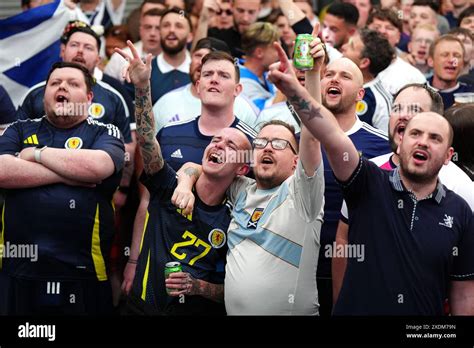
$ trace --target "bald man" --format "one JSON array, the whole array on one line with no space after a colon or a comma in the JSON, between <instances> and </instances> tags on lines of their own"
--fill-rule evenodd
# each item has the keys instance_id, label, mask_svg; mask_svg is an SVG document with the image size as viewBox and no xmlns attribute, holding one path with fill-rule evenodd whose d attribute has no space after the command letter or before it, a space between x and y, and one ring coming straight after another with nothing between
<instances>
[{"instance_id":1,"label":"bald man","mask_svg":"<svg viewBox=\"0 0 474 348\"><path fill-rule=\"evenodd\" d=\"M350 138L360 153L366 158L377 157L390 151L388 137L381 131L359 120L356 114L357 103L364 98L363 77L362 73L356 64L348 58L339 58L330 63L323 74L321 82L322 100L323 105L333 113L341 130ZM325 248L332 246L335 241L338 220L340 216L340 206L343 200L342 193L335 180L330 164L324 151L323 152L326 185L325 192L325 203L324 222L321 233L321 246L317 273L318 279L318 287L320 302L320 316L330 316L332 307L332 293L331 254L324 252Z\"/></svg>"},{"instance_id":2,"label":"bald man","mask_svg":"<svg viewBox=\"0 0 474 348\"><path fill-rule=\"evenodd\" d=\"M444 303L449 294L451 315L474 315L474 220L472 211L466 202L452 191L446 189L436 178L441 166L449 161L453 155L452 140L452 130L448 122L439 115L421 113L411 119L407 125L398 149L401 165L392 171L385 171L361 156L351 140L340 127L329 110L318 102L300 85L286 58L281 53L280 64L272 66L269 79L286 95L305 126L324 147L335 177L341 186L348 206L350 219L349 248L342 250L332 250L333 254L347 254L348 264L341 291L333 311L333 315L444 315ZM323 95L328 99L328 79L333 69L328 69L323 79ZM354 75L345 73L346 80L354 80ZM333 86L341 86L334 79Z\"/></svg>"}]
</instances>

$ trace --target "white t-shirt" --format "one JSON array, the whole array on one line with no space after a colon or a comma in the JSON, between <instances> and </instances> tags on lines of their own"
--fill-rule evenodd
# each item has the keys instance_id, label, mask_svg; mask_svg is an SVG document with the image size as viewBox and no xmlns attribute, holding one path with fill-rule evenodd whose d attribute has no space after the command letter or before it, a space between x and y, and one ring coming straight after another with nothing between
<instances>
[{"instance_id":1,"label":"white t-shirt","mask_svg":"<svg viewBox=\"0 0 474 348\"><path fill-rule=\"evenodd\" d=\"M231 222L228 233L228 248L225 281L225 300L226 310L229 315L317 315L319 306L316 282L316 273L320 244L320 234L322 222L324 201L324 169L322 163L312 177L307 177L299 160L295 173L277 187L267 190L258 190L254 179L240 178L234 181L229 190L229 199L234 205Z\"/></svg>"},{"instance_id":2,"label":"white t-shirt","mask_svg":"<svg viewBox=\"0 0 474 348\"><path fill-rule=\"evenodd\" d=\"M193 96L191 92L191 84L187 85L172 91L164 95L154 104L153 109L156 132L166 125L172 122L182 121L192 119L200 115L201 113L201 100L198 98ZM244 96L240 95L235 99L234 106L234 115L240 120L252 127L254 127L257 119L257 110L253 103Z\"/></svg>"},{"instance_id":3,"label":"white t-shirt","mask_svg":"<svg viewBox=\"0 0 474 348\"><path fill-rule=\"evenodd\" d=\"M387 91L393 96L404 86L411 83L425 83L426 79L423 74L419 70L403 60L399 57L395 57L397 58L384 70L377 75L385 89Z\"/></svg>"}]
</instances>

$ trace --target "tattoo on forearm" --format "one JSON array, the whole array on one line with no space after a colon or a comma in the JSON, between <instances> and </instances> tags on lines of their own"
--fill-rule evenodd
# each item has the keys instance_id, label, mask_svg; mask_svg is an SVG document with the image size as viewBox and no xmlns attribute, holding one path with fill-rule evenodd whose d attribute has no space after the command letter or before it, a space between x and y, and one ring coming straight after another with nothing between
<instances>
[{"instance_id":1,"label":"tattoo on forearm","mask_svg":"<svg viewBox=\"0 0 474 348\"><path fill-rule=\"evenodd\" d=\"M144 169L147 174L152 174L157 172L162 168L164 163L160 147L155 137L154 116L153 118L150 86L143 88L136 88L135 93L136 94L135 101L135 111L137 127L138 142L141 148L144 164Z\"/></svg>"},{"instance_id":2,"label":"tattoo on forearm","mask_svg":"<svg viewBox=\"0 0 474 348\"><path fill-rule=\"evenodd\" d=\"M305 99L297 95L293 95L295 96L289 97L289 101L294 107L300 118L305 118L309 121L315 118L323 118L320 112L321 108L313 105L311 101Z\"/></svg>"},{"instance_id":3,"label":"tattoo on forearm","mask_svg":"<svg viewBox=\"0 0 474 348\"><path fill-rule=\"evenodd\" d=\"M217 302L223 302L224 298L224 286L221 284L214 284L205 282L201 282L200 290L199 292L201 296Z\"/></svg>"},{"instance_id":4,"label":"tattoo on forearm","mask_svg":"<svg viewBox=\"0 0 474 348\"><path fill-rule=\"evenodd\" d=\"M191 168L185 168L184 170L184 174L188 175L189 177L193 177L197 180L199 176L198 172L195 168L189 167Z\"/></svg>"}]
</instances>

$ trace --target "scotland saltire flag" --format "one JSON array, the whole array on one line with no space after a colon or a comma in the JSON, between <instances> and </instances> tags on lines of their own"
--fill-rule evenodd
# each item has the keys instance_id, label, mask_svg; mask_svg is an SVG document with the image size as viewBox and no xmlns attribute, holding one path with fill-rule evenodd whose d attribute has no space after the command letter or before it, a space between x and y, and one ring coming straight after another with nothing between
<instances>
[{"instance_id":1,"label":"scotland saltire flag","mask_svg":"<svg viewBox=\"0 0 474 348\"><path fill-rule=\"evenodd\" d=\"M60 38L69 20L74 19L74 13L64 5L62 0L56 0L49 4L38 7L0 21L0 83L5 88L16 107L30 87L46 79L49 70L52 64L60 59Z\"/></svg>"}]
</instances>

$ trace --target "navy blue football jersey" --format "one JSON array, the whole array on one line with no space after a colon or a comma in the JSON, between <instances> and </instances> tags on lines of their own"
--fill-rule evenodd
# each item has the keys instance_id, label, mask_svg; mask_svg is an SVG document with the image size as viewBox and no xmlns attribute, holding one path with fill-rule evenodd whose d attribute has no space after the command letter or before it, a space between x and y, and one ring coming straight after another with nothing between
<instances>
[{"instance_id":1,"label":"navy blue football jersey","mask_svg":"<svg viewBox=\"0 0 474 348\"><path fill-rule=\"evenodd\" d=\"M191 162L201 164L205 149L212 140L212 136L208 136L201 133L199 129L199 121L200 115L194 119L170 124L162 128L157 135L157 139L160 144L162 152L164 158L174 170L178 171L184 163ZM244 132L251 143L257 134L254 129L236 117L234 121L230 127L236 128Z\"/></svg>"},{"instance_id":2,"label":"navy blue football jersey","mask_svg":"<svg viewBox=\"0 0 474 348\"><path fill-rule=\"evenodd\" d=\"M125 143L132 142L130 127L129 111L126 102L120 94L108 84L98 80L92 87L93 97L92 103L89 108L89 115L92 119L106 124L109 123L117 126L123 136ZM44 106L43 104L46 80L30 89L17 111L17 119L22 120L39 118L45 115Z\"/></svg>"},{"instance_id":3,"label":"navy blue football jersey","mask_svg":"<svg viewBox=\"0 0 474 348\"><path fill-rule=\"evenodd\" d=\"M209 206L202 202L197 195L193 213L189 215L185 215L171 203L171 196L177 184L176 173L165 161L164 169L152 176L143 175L141 180L150 192L150 201L147 212L136 273L132 290L132 294L157 310L164 313L207 314L219 307L216 303L199 296L189 296L181 303L179 298L168 296L166 292L164 272L166 262L177 261L181 263L183 272L189 272L193 277L212 283L222 284L224 280L224 271L227 248L227 231L230 221L230 214L229 207L225 201L215 206Z\"/></svg>"},{"instance_id":4,"label":"navy blue football jersey","mask_svg":"<svg viewBox=\"0 0 474 348\"><path fill-rule=\"evenodd\" d=\"M118 128L110 124L106 125L88 118L83 122L69 129L59 129L54 126L44 117L39 119L19 121L12 124L0 138L0 155L14 155L26 147L46 146L52 148L78 150L82 149L101 150L109 154L115 165L115 173L94 187L72 186L61 183L21 189L7 189L0 225L0 238L5 245L37 245L37 259L6 257L2 259L2 270L13 276L28 279L53 279L60 280L83 279L97 279L102 281L107 279L107 262L114 232L114 210L112 204L112 197L120 181L124 158L124 145Z\"/></svg>"}]
</instances>

